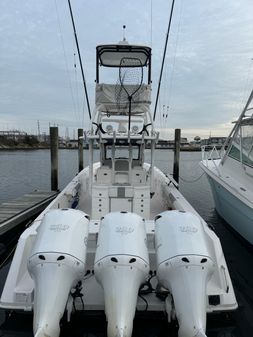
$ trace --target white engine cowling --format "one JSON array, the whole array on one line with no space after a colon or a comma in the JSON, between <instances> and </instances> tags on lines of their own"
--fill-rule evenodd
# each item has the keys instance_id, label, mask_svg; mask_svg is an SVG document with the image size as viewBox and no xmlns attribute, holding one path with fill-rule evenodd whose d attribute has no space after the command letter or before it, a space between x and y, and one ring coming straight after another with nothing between
<instances>
[{"instance_id":1,"label":"white engine cowling","mask_svg":"<svg viewBox=\"0 0 253 337\"><path fill-rule=\"evenodd\" d=\"M171 292L174 302L176 314L179 324L179 328L178 337L201 337L205 336L206 322L206 300L207 296L206 289L207 283L210 278L214 268L214 263L208 250L208 245L206 241L204 229L200 219L195 215L189 212L171 211L166 211L156 217L156 230L155 235L157 263L157 275L160 284Z\"/></svg>"},{"instance_id":2,"label":"white engine cowling","mask_svg":"<svg viewBox=\"0 0 253 337\"><path fill-rule=\"evenodd\" d=\"M101 285L104 291L105 307L105 311L108 323L107 332L107 337L130 337L132 333L134 315L135 315L138 292L141 285L145 280L149 272L149 259L147 247L145 224L144 220L136 214L125 212L108 213L101 221L95 260L95 276L97 280Z\"/></svg>"},{"instance_id":3,"label":"white engine cowling","mask_svg":"<svg viewBox=\"0 0 253 337\"><path fill-rule=\"evenodd\" d=\"M88 227L89 219L87 215L81 211L70 209L55 209L46 213L39 227L34 246L30 257L28 261L28 270L35 283L34 290L34 321L33 326L35 337L58 337L60 333L59 321L63 315L68 297L72 287L76 285L78 281L82 279L85 273L86 253L86 248L88 236Z\"/></svg>"}]
</instances>

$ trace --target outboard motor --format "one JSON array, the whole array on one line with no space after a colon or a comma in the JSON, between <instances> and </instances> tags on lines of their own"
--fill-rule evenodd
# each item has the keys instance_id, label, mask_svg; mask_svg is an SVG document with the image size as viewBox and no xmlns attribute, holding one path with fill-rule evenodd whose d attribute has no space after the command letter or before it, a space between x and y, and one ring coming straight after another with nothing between
<instances>
[{"instance_id":1,"label":"outboard motor","mask_svg":"<svg viewBox=\"0 0 253 337\"><path fill-rule=\"evenodd\" d=\"M133 326L133 321L135 314L139 288L148 276L149 270L149 261L146 236L145 223L141 217L135 214L126 212L117 212L107 214L101 221L95 260L95 276L97 280L101 285L104 291L105 307L105 313L108 321L107 334L108 337L131 337Z\"/></svg>"},{"instance_id":2,"label":"outboard motor","mask_svg":"<svg viewBox=\"0 0 253 337\"><path fill-rule=\"evenodd\" d=\"M35 283L34 290L34 320L33 327L35 337L58 337L60 333L60 329L59 322L64 313L67 301L72 287L76 285L78 281L82 279L85 273L86 252L86 248L88 236L88 227L89 219L87 215L81 211L70 209L56 209L46 213L39 227L32 253L28 261L28 270Z\"/></svg>"},{"instance_id":3,"label":"outboard motor","mask_svg":"<svg viewBox=\"0 0 253 337\"><path fill-rule=\"evenodd\" d=\"M160 284L169 290L173 298L176 314L179 325L178 337L204 337L206 326L206 309L207 305L206 301L207 297L206 289L208 280L209 280L214 269L214 263L209 252L202 223L197 216L189 212L171 211L166 211L157 216L155 221L156 225L155 239L156 243L157 265L157 275Z\"/></svg>"}]
</instances>

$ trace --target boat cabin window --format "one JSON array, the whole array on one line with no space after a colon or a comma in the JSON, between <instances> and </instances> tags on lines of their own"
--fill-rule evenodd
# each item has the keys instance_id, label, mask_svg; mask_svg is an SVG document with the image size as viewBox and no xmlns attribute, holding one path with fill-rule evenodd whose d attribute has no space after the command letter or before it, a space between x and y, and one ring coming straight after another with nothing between
<instances>
[{"instance_id":1,"label":"boat cabin window","mask_svg":"<svg viewBox=\"0 0 253 337\"><path fill-rule=\"evenodd\" d=\"M240 161L245 165L247 165L253 167L253 124L248 123L244 125L241 125L241 126L234 138L230 149L228 155L234 159Z\"/></svg>"}]
</instances>

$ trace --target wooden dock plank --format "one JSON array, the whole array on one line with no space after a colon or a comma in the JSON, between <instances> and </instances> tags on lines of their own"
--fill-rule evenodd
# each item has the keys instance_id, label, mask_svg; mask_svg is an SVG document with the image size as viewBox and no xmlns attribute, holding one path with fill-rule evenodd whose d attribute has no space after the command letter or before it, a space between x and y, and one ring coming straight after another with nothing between
<instances>
[{"instance_id":1,"label":"wooden dock plank","mask_svg":"<svg viewBox=\"0 0 253 337\"><path fill-rule=\"evenodd\" d=\"M4 233L14 227L18 224L29 219L30 218L41 211L57 196L58 192L52 191L35 191L33 192L24 194L23 196L15 199L11 201L5 202L0 205L0 235Z\"/></svg>"}]
</instances>

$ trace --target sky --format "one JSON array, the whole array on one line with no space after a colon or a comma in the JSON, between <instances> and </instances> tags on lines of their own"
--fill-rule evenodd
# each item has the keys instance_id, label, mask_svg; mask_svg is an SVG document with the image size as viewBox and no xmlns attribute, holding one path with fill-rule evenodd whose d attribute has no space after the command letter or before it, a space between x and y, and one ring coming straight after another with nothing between
<instances>
[{"instance_id":1,"label":"sky","mask_svg":"<svg viewBox=\"0 0 253 337\"><path fill-rule=\"evenodd\" d=\"M253 0L176 0L175 4L157 113L156 126L163 138L173 138L174 128L182 128L182 136L191 139L197 135L204 139L209 136L227 136L232 126L231 122L238 117L253 87ZM8 130L17 129L35 134L48 132L49 125L59 125L61 135L75 136L77 127L88 128L89 123L83 88L67 0L1 0L0 5L0 130ZM152 92L154 104L171 6L171 0L71 0L91 107L94 108L95 76L95 47L99 44L119 43L123 36L122 26L126 25L126 37L129 43L149 45L152 47Z\"/></svg>"}]
</instances>

